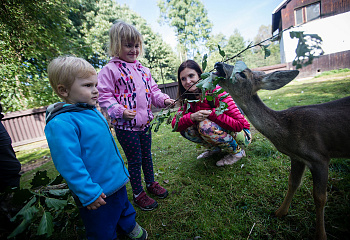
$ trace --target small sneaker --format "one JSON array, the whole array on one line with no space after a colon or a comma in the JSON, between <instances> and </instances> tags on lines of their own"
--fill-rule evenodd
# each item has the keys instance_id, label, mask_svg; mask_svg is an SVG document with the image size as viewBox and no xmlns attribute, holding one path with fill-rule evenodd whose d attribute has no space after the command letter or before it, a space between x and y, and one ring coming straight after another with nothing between
<instances>
[{"instance_id":1,"label":"small sneaker","mask_svg":"<svg viewBox=\"0 0 350 240\"><path fill-rule=\"evenodd\" d=\"M137 222L136 225L131 233L127 234L127 236L131 239L139 240L143 240L147 239L148 235L146 230L140 226L139 225Z\"/></svg>"},{"instance_id":2,"label":"small sneaker","mask_svg":"<svg viewBox=\"0 0 350 240\"><path fill-rule=\"evenodd\" d=\"M207 150L198 156L197 159L200 159L209 157L215 154L216 153L218 153L222 150L218 147L215 148L210 150L210 149Z\"/></svg>"},{"instance_id":3,"label":"small sneaker","mask_svg":"<svg viewBox=\"0 0 350 240\"><path fill-rule=\"evenodd\" d=\"M158 204L156 201L148 196L147 195L145 191L142 191L137 197L133 196L133 200L134 204L140 208L142 209L140 210L148 211L155 210L153 209L157 208Z\"/></svg>"},{"instance_id":4,"label":"small sneaker","mask_svg":"<svg viewBox=\"0 0 350 240\"><path fill-rule=\"evenodd\" d=\"M231 165L235 163L243 157L247 156L246 155L244 150L241 150L241 152L234 154L230 154L223 157L222 159L217 162L216 161L216 165L220 167L226 165Z\"/></svg>"},{"instance_id":5,"label":"small sneaker","mask_svg":"<svg viewBox=\"0 0 350 240\"><path fill-rule=\"evenodd\" d=\"M160 186L158 182L154 182L148 187L147 188L148 192L149 192L155 195L160 199L163 199L167 197L168 195L168 191L164 188Z\"/></svg>"}]
</instances>

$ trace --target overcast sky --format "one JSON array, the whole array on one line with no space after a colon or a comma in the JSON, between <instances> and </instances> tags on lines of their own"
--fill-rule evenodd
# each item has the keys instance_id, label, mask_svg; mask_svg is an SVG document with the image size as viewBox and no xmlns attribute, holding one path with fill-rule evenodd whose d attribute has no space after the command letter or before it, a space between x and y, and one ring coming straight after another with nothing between
<instances>
[{"instance_id":1,"label":"overcast sky","mask_svg":"<svg viewBox=\"0 0 350 240\"><path fill-rule=\"evenodd\" d=\"M212 33L216 34L221 33L225 34L228 37L233 34L235 27L239 31L246 41L254 39L258 32L259 27L262 25L267 25L272 24L272 13L283 0L248 0L244 1L232 0L202 0L203 3L208 13L208 18L213 24ZM160 33L164 40L174 48L176 45L176 38L173 30L165 24L161 26L158 22L160 15L160 11L157 5L157 0L115 0L120 4L126 4L134 11L144 18L154 31Z\"/></svg>"}]
</instances>

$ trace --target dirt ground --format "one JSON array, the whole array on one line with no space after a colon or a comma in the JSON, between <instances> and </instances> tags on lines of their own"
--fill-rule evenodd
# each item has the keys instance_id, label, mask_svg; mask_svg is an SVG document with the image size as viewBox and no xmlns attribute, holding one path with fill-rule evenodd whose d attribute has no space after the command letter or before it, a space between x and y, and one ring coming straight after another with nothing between
<instances>
[{"instance_id":1,"label":"dirt ground","mask_svg":"<svg viewBox=\"0 0 350 240\"><path fill-rule=\"evenodd\" d=\"M49 159L37 159L28 163L24 164L21 165L21 170L20 174L23 174L36 168L39 167L48 162L51 161L51 158L47 158Z\"/></svg>"},{"instance_id":2,"label":"dirt ground","mask_svg":"<svg viewBox=\"0 0 350 240\"><path fill-rule=\"evenodd\" d=\"M45 156L44 158L36 159L24 164L22 164L20 173L22 174L41 166L46 163L52 160L50 156ZM48 144L47 144L46 140L42 140L44 141L41 141L33 143L20 146L16 147L14 147L14 150L16 153L21 151L34 149L39 148L48 148Z\"/></svg>"}]
</instances>

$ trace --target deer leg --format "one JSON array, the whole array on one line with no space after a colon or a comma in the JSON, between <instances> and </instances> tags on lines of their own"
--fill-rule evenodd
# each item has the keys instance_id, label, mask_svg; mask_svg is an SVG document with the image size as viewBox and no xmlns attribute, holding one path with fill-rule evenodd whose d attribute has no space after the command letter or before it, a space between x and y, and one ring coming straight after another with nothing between
<instances>
[{"instance_id":1,"label":"deer leg","mask_svg":"<svg viewBox=\"0 0 350 240\"><path fill-rule=\"evenodd\" d=\"M326 161L323 161L319 164L310 168L311 174L312 172L313 182L313 196L316 208L316 239L324 240L327 239L325 228L324 219L324 209L327 199L327 193L328 171L328 161L324 160Z\"/></svg>"},{"instance_id":2,"label":"deer leg","mask_svg":"<svg viewBox=\"0 0 350 240\"><path fill-rule=\"evenodd\" d=\"M277 210L274 214L278 217L281 217L287 215L292 199L296 191L300 185L302 177L304 173L305 169L305 165L303 162L295 160L296 159L291 159L291 169L288 182L288 190L285 198L282 204Z\"/></svg>"}]
</instances>

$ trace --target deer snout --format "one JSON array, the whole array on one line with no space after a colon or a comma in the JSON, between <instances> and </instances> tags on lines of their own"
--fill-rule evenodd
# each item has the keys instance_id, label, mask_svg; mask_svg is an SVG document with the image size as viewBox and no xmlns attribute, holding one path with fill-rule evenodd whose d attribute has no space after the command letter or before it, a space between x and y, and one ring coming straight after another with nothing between
<instances>
[{"instance_id":1,"label":"deer snout","mask_svg":"<svg viewBox=\"0 0 350 240\"><path fill-rule=\"evenodd\" d=\"M214 68L215 68L217 72L213 73L219 77L226 77L226 74L224 70L224 64L221 62L217 62L216 64L215 62Z\"/></svg>"}]
</instances>

